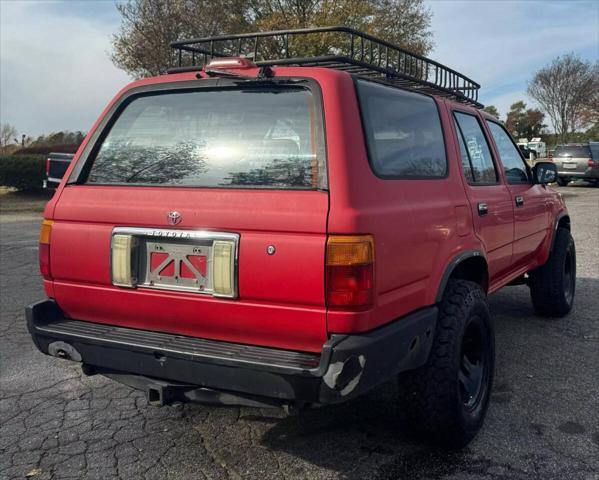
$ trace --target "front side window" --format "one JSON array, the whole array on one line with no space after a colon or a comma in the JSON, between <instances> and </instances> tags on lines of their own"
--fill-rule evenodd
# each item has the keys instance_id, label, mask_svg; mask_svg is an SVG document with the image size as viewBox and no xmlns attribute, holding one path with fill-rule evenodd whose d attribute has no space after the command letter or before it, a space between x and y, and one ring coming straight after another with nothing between
<instances>
[{"instance_id":1,"label":"front side window","mask_svg":"<svg viewBox=\"0 0 599 480\"><path fill-rule=\"evenodd\" d=\"M502 126L494 122L487 121L490 130L498 150L501 162L503 165L507 181L511 184L524 183L529 183L529 180L526 167L520 154L508 134Z\"/></svg>"},{"instance_id":2,"label":"front side window","mask_svg":"<svg viewBox=\"0 0 599 480\"><path fill-rule=\"evenodd\" d=\"M454 116L456 123L458 138L460 145L462 165L467 165L464 169L464 174L467 180L471 184L494 184L498 182L498 178L489 147L481 127L476 117L470 114L459 112L454 112ZM463 158L465 153L468 158Z\"/></svg>"},{"instance_id":3,"label":"front side window","mask_svg":"<svg viewBox=\"0 0 599 480\"><path fill-rule=\"evenodd\" d=\"M437 107L433 99L427 96L359 79L357 85L366 139L372 168L378 176L390 178L436 178L445 177L447 173L447 165L443 135Z\"/></svg>"},{"instance_id":4,"label":"front side window","mask_svg":"<svg viewBox=\"0 0 599 480\"><path fill-rule=\"evenodd\" d=\"M326 170L322 119L310 89L268 87L219 90L170 91L135 97L122 111L97 149L87 179L88 184L118 184L211 187L309 189L326 188Z\"/></svg>"}]
</instances>

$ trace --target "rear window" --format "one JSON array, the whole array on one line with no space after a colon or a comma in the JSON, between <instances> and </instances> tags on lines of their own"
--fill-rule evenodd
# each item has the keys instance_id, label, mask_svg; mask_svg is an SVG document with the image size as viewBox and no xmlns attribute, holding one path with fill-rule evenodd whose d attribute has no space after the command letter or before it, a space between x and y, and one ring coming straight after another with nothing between
<instances>
[{"instance_id":1,"label":"rear window","mask_svg":"<svg viewBox=\"0 0 599 480\"><path fill-rule=\"evenodd\" d=\"M443 135L438 111L434 100L427 96L390 87L367 81L359 80L357 84L364 127L371 165L376 175L389 178L444 178L447 173L447 165Z\"/></svg>"},{"instance_id":2,"label":"rear window","mask_svg":"<svg viewBox=\"0 0 599 480\"><path fill-rule=\"evenodd\" d=\"M98 146L87 179L88 184L124 184L178 186L252 188L326 189L326 167L321 113L310 90L303 88L261 87L244 89L176 91L134 97L120 113Z\"/></svg>"},{"instance_id":3,"label":"rear window","mask_svg":"<svg viewBox=\"0 0 599 480\"><path fill-rule=\"evenodd\" d=\"M590 150L588 146L557 146L554 155L556 156L565 157L582 158L580 157L589 158L590 156Z\"/></svg>"}]
</instances>

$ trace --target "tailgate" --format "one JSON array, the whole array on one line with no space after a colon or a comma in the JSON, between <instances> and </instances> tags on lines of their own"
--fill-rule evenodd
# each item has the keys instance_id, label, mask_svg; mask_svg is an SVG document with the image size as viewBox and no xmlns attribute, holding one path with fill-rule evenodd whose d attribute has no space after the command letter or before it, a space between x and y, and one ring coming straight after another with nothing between
<instances>
[{"instance_id":1,"label":"tailgate","mask_svg":"<svg viewBox=\"0 0 599 480\"><path fill-rule=\"evenodd\" d=\"M52 271L56 300L68 317L118 325L235 342L319 352L326 338L324 294L324 265L328 195L318 191L215 191L180 189L68 186L63 191L55 212L51 249ZM145 230L192 232L238 233L237 298L218 298L208 293L176 288L174 260L160 272L163 282L162 288L150 288L146 278L137 279L141 283L135 288L113 286L111 276L111 238L115 227L134 227ZM171 253L171 245L186 245L185 240L152 238L149 246L164 244L164 253ZM182 219L176 227L169 225L167 216L170 211L178 211ZM200 260L198 271L205 274L206 287L210 287L211 273ZM210 256L210 244L207 249L198 256Z\"/></svg>"}]
</instances>

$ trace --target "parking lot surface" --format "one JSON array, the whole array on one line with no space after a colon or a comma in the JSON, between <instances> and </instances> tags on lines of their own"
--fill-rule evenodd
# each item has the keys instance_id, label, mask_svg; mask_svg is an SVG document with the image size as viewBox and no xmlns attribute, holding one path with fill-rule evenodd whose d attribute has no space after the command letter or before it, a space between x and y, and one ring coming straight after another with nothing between
<instances>
[{"instance_id":1,"label":"parking lot surface","mask_svg":"<svg viewBox=\"0 0 599 480\"><path fill-rule=\"evenodd\" d=\"M578 256L578 280L575 308L567 318L550 320L534 317L526 286L509 287L490 297L491 310L496 324L497 368L494 391L485 426L473 443L461 452L445 452L420 445L402 431L395 420L394 386L391 382L348 404L305 412L297 417L288 417L278 410L188 405L157 408L148 406L144 395L100 376L84 377L76 364L44 356L36 350L27 333L23 312L25 305L44 297L37 265L38 216L19 213L4 215L0 224L0 308L0 478L49 478L298 479L423 479L572 479L599 480L599 189L577 185L559 189L565 196L571 215Z\"/></svg>"}]
</instances>

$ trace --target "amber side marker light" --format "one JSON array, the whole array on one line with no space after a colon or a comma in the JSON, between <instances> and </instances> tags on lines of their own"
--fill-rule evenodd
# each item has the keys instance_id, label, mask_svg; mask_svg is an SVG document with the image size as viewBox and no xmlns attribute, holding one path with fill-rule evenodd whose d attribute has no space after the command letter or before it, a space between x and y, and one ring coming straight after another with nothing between
<instances>
[{"instance_id":1,"label":"amber side marker light","mask_svg":"<svg viewBox=\"0 0 599 480\"><path fill-rule=\"evenodd\" d=\"M51 280L50 255L50 245L52 228L54 221L44 219L41 225L39 239L39 263L40 271L44 279Z\"/></svg>"},{"instance_id":2,"label":"amber side marker light","mask_svg":"<svg viewBox=\"0 0 599 480\"><path fill-rule=\"evenodd\" d=\"M374 243L372 235L345 236L347 235L332 235L327 238L326 259L326 291L327 305L333 307L361 307L371 305L373 301L374 279Z\"/></svg>"}]
</instances>

